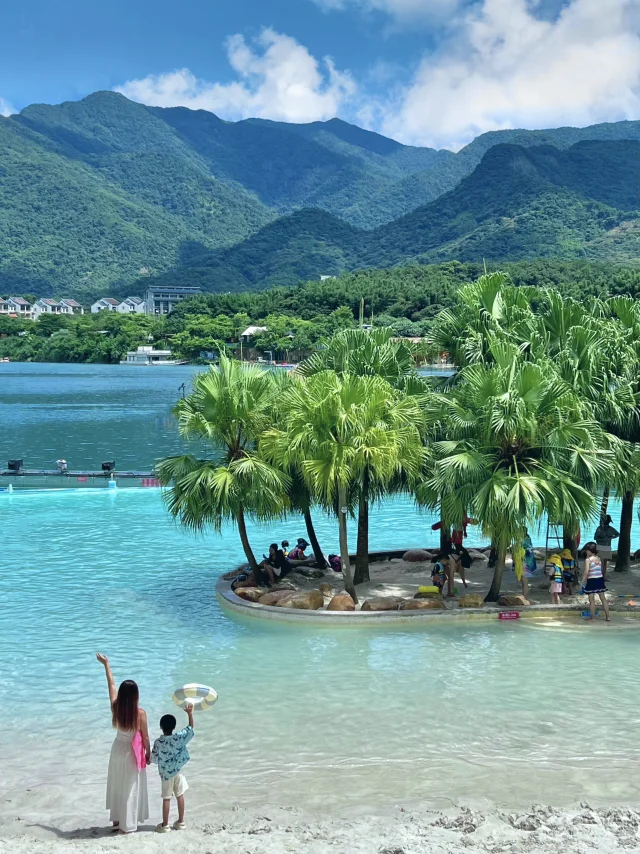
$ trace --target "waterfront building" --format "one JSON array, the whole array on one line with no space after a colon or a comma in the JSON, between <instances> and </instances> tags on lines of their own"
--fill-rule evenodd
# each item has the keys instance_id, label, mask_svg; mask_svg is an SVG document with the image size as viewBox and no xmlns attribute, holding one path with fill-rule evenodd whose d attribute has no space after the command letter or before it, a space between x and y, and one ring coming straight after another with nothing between
<instances>
[{"instance_id":1,"label":"waterfront building","mask_svg":"<svg viewBox=\"0 0 640 854\"><path fill-rule=\"evenodd\" d=\"M172 352L169 350L157 350L150 346L139 346L137 350L127 352L125 359L120 361L120 364L143 366L158 365L175 365L186 364L186 361L172 359Z\"/></svg>"},{"instance_id":2,"label":"waterfront building","mask_svg":"<svg viewBox=\"0 0 640 854\"><path fill-rule=\"evenodd\" d=\"M33 319L38 320L42 314L60 314L65 315L84 314L84 310L80 304L72 299L63 299L59 301L48 298L41 298L36 301L33 306Z\"/></svg>"},{"instance_id":3,"label":"waterfront building","mask_svg":"<svg viewBox=\"0 0 640 854\"><path fill-rule=\"evenodd\" d=\"M28 301L21 297L10 297L6 300L7 308L7 313L9 316L18 317L24 319L33 319L33 310L32 306Z\"/></svg>"}]
</instances>

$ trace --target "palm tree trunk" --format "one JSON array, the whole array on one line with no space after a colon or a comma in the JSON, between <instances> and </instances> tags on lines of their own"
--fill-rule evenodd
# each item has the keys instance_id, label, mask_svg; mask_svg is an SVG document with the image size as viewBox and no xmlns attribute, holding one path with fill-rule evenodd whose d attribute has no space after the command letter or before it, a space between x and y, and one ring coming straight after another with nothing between
<instances>
[{"instance_id":1,"label":"palm tree trunk","mask_svg":"<svg viewBox=\"0 0 640 854\"><path fill-rule=\"evenodd\" d=\"M578 540L578 531L572 532L563 526L563 548L570 550L576 560L577 557L578 547L577 539Z\"/></svg>"},{"instance_id":2,"label":"palm tree trunk","mask_svg":"<svg viewBox=\"0 0 640 854\"><path fill-rule=\"evenodd\" d=\"M633 516L633 510L635 495L633 491L627 491L623 494L620 527L620 534L618 544L617 558L614 571L619 572L628 571L630 567L631 537L631 531Z\"/></svg>"},{"instance_id":3,"label":"palm tree trunk","mask_svg":"<svg viewBox=\"0 0 640 854\"><path fill-rule=\"evenodd\" d=\"M491 586L485 598L485 602L496 602L499 598L506 561L506 546L500 545L496 549L497 555L493 578Z\"/></svg>"},{"instance_id":4,"label":"palm tree trunk","mask_svg":"<svg viewBox=\"0 0 640 854\"><path fill-rule=\"evenodd\" d=\"M326 560L319 544L313 523L310 510L306 509L303 514L305 522L307 534L314 554L315 559L319 569L324 569L326 566Z\"/></svg>"},{"instance_id":5,"label":"palm tree trunk","mask_svg":"<svg viewBox=\"0 0 640 854\"><path fill-rule=\"evenodd\" d=\"M368 547L369 519L369 478L368 473L365 469L363 476L363 481L359 501L356 560L355 565L354 584L360 584L370 580L369 567Z\"/></svg>"},{"instance_id":6,"label":"palm tree trunk","mask_svg":"<svg viewBox=\"0 0 640 854\"><path fill-rule=\"evenodd\" d=\"M451 542L451 535L449 526L445 525L441 517L440 524L440 551L444 553Z\"/></svg>"},{"instance_id":7,"label":"palm tree trunk","mask_svg":"<svg viewBox=\"0 0 640 854\"><path fill-rule=\"evenodd\" d=\"M351 570L348 547L347 528L347 513L342 510L347 507L346 487L340 486L338 492L338 510L339 532L341 562L345 589L352 597L356 604L358 601Z\"/></svg>"},{"instance_id":8,"label":"palm tree trunk","mask_svg":"<svg viewBox=\"0 0 640 854\"><path fill-rule=\"evenodd\" d=\"M248 539L245 522L244 509L240 507L237 520L238 528L243 548L248 562L252 570L257 570L258 566Z\"/></svg>"}]
</instances>

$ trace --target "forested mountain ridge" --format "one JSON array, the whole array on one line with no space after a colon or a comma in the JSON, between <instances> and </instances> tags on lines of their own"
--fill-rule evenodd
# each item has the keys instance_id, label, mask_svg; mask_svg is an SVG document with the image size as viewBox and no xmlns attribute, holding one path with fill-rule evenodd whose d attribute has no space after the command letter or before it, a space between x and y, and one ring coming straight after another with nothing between
<instances>
[{"instance_id":1,"label":"forested mountain ridge","mask_svg":"<svg viewBox=\"0 0 640 854\"><path fill-rule=\"evenodd\" d=\"M583 259L637 263L640 253L640 141L591 142L585 140L563 151L548 145L529 148L501 143L488 150L478 167L451 192L393 222L370 231L358 230L320 210L305 210L280 219L232 248L200 254L193 262L165 275L168 280L180 280L216 292L247 290L279 284L292 285L301 280L363 268L385 268L414 261L429 263L447 260L471 262L550 258Z\"/></svg>"},{"instance_id":2,"label":"forested mountain ridge","mask_svg":"<svg viewBox=\"0 0 640 854\"><path fill-rule=\"evenodd\" d=\"M222 280L204 282L207 288L261 287L270 282L294 282L319 272L328 274L370 263L386 266L408 259L475 258L479 252L524 254L517 241L504 241L500 223L491 223L475 203L463 205L450 194L482 164L484 155L498 144L517 142L520 149L546 143L563 150L581 140L640 140L640 122L624 122L581 129L567 128L545 131L501 131L485 134L458 153L407 146L337 119L298 125L255 119L229 123L206 111L145 107L113 92L99 92L80 101L51 106L36 104L9 118L0 118L0 291L75 296L87 301L97 295L129 292L142 272L160 276L181 269L190 278L206 258L210 269L230 265ZM564 241L541 240L542 250L554 253L559 242L562 256L586 240L585 257L627 257L636 240L635 219L621 219L617 211L631 209L634 188L617 189L615 199L598 186L587 193L587 178L580 172L578 188L567 177L559 183L546 174L555 204L564 205L557 188L564 187L577 224L564 227ZM619 219L616 239L596 224ZM596 177L609 166L594 151L592 165ZM616 211L584 209L583 199L595 200ZM559 157L558 171L578 168ZM524 216L511 205L508 217ZM374 230L361 237L352 228ZM478 194L477 174L469 186ZM447 197L441 208L431 206ZM415 247L406 245L419 236Z\"/></svg>"}]
</instances>

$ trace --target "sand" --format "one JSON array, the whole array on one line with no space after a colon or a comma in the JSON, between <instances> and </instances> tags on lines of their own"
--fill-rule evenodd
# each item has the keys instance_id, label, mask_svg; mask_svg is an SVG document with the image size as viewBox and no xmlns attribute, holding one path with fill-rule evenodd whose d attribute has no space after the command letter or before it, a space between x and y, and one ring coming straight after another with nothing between
<instances>
[{"instance_id":1,"label":"sand","mask_svg":"<svg viewBox=\"0 0 640 854\"><path fill-rule=\"evenodd\" d=\"M214 809L193 819L186 830L161 835L154 832L152 823L140 828L136 835L114 837L104 825L78 826L72 822L54 825L23 818L6 819L0 823L0 850L18 854L63 854L74 851L93 852L131 851L153 854L178 850L184 854L282 854L286 852L364 854L417 854L421 852L448 854L483 852L516 854L538 852L573 854L588 852L640 851L640 811L624 808L598 809L582 804L571 810L559 810L537 805L524 812L506 812L487 806L459 806L437 811L397 806L386 813L353 810L350 814L312 815L292 809L266 807L223 812Z\"/></svg>"},{"instance_id":2,"label":"sand","mask_svg":"<svg viewBox=\"0 0 640 854\"><path fill-rule=\"evenodd\" d=\"M357 586L359 602L364 602L368 598L391 596L413 598L421 585L430 585L432 566L430 562L409 563L397 558L387 561L371 562L370 567L370 582ZM614 606L618 597L638 597L638 609L640 613L640 562L634 561L629 572L616 573L611 562L607 574L608 599ZM478 559L473 561L471 568L466 570L467 589L465 591L460 577L456 575L455 584L459 594L472 593L486 595L493 577L493 569L488 567L488 559ZM538 574L529 582L529 601L533 604L550 604L549 579L544 573L544 561L538 560ZM306 579L297 574L288 577L296 586L306 590L317 586L321 583L330 583L338 590L343 590L342 575L328 571L323 579ZM509 558L505 571L501 590L505 593L522 593L521 586L517 580ZM561 604L588 606L588 598L577 593L581 585L574 586L575 596L561 596ZM456 608L458 603L454 600L445 600L448 608ZM580 560L579 575L581 579L583 564Z\"/></svg>"}]
</instances>

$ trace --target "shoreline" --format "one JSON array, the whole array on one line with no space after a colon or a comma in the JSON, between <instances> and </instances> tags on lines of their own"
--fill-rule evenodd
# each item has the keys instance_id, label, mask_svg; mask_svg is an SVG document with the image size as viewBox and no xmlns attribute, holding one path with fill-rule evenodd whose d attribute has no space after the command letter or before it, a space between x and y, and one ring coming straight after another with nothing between
<instances>
[{"instance_id":1,"label":"shoreline","mask_svg":"<svg viewBox=\"0 0 640 854\"><path fill-rule=\"evenodd\" d=\"M112 835L106 822L81 826L68 821L45 823L26 816L0 819L0 848L16 854L58 854L71 851L113 851L124 850L157 854L178 849L185 854L280 854L284 852L304 851L310 854L417 854L421 852L456 854L479 852L518 854L558 854L581 854L589 849L605 854L623 849L632 852L640 851L640 810L623 806L594 806L584 803L563 809L538 804L522 810L508 810L479 800L430 810L414 804L371 810L364 807L335 812L308 812L296 807L257 806L226 810L208 807L191 812L187 804L187 829L165 835L155 833L153 821L141 826L135 835L124 836Z\"/></svg>"}]
</instances>

